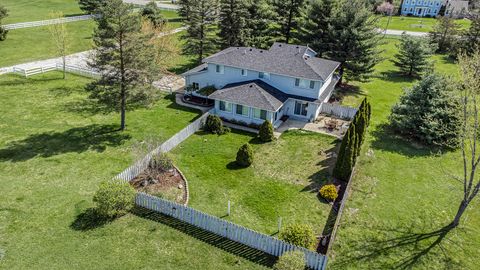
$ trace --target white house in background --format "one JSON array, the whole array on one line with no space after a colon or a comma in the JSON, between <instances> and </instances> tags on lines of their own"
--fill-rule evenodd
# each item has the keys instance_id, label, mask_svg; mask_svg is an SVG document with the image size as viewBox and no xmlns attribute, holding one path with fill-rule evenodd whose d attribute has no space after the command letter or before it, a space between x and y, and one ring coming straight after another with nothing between
<instances>
[{"instance_id":1,"label":"white house in background","mask_svg":"<svg viewBox=\"0 0 480 270\"><path fill-rule=\"evenodd\" d=\"M335 72L341 63L315 57L316 52L307 46L303 46L280 43L275 43L267 50L245 47L231 47L204 59L203 64L183 74L188 89L194 93L206 87L214 87L218 90L208 95L209 99L215 100L214 113L226 119L238 121L248 124L259 124L268 119L276 127L281 123L280 119L285 115L296 120L311 121L316 119L324 102L328 101L339 79Z\"/></svg>"}]
</instances>

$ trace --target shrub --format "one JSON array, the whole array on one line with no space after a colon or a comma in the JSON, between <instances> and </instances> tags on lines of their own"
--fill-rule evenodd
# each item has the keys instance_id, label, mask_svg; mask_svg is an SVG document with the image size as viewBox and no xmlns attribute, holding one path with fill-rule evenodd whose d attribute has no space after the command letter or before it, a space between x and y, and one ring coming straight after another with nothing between
<instances>
[{"instance_id":1,"label":"shrub","mask_svg":"<svg viewBox=\"0 0 480 270\"><path fill-rule=\"evenodd\" d=\"M282 240L295 245L309 249L314 249L315 241L316 243L316 238L312 227L308 225L304 224L293 224L285 227L281 232L279 236Z\"/></svg>"},{"instance_id":2,"label":"shrub","mask_svg":"<svg viewBox=\"0 0 480 270\"><path fill-rule=\"evenodd\" d=\"M230 131L229 129L223 126L222 120L218 116L214 115L209 115L207 118L205 126L205 129L210 132L214 134L218 134L219 135L227 133Z\"/></svg>"},{"instance_id":3,"label":"shrub","mask_svg":"<svg viewBox=\"0 0 480 270\"><path fill-rule=\"evenodd\" d=\"M248 143L247 143L240 147L240 148L237 153L236 160L237 164L243 167L249 167L253 162L253 150L250 144Z\"/></svg>"},{"instance_id":4,"label":"shrub","mask_svg":"<svg viewBox=\"0 0 480 270\"><path fill-rule=\"evenodd\" d=\"M327 200L329 201L333 201L338 197L338 193L336 188L335 185L331 184L327 184L327 185L322 186L319 192L321 196L322 197Z\"/></svg>"},{"instance_id":5,"label":"shrub","mask_svg":"<svg viewBox=\"0 0 480 270\"><path fill-rule=\"evenodd\" d=\"M99 214L105 217L111 218L120 216L125 214L133 208L136 192L132 186L128 183L124 183L117 181L106 181L101 183L93 198L93 202L94 201Z\"/></svg>"},{"instance_id":6,"label":"shrub","mask_svg":"<svg viewBox=\"0 0 480 270\"><path fill-rule=\"evenodd\" d=\"M272 124L267 120L265 121L264 121L260 127L259 132L259 136L262 142L269 142L274 140L274 133Z\"/></svg>"},{"instance_id":7,"label":"shrub","mask_svg":"<svg viewBox=\"0 0 480 270\"><path fill-rule=\"evenodd\" d=\"M304 253L300 251L296 250L297 251L290 251L286 252L281 256L279 258L277 262L275 263L274 268L276 270L301 270L305 269L305 262Z\"/></svg>"},{"instance_id":8,"label":"shrub","mask_svg":"<svg viewBox=\"0 0 480 270\"><path fill-rule=\"evenodd\" d=\"M172 160L167 153L161 153L154 155L150 161L149 168L158 172L162 172L170 170L174 168L173 162Z\"/></svg>"}]
</instances>

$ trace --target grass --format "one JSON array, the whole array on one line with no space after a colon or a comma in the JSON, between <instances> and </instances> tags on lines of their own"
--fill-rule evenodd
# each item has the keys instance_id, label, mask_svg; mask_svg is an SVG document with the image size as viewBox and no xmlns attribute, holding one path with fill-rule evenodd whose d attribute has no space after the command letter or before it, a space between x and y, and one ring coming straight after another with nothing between
<instances>
[{"instance_id":1,"label":"grass","mask_svg":"<svg viewBox=\"0 0 480 270\"><path fill-rule=\"evenodd\" d=\"M0 67L10 66L27 62L58 57L49 31L47 26L42 27L28 28L13 30L9 32L6 40L1 43L0 50ZM92 35L95 24L93 21L81 21L66 24L70 39L70 46L69 53L74 53L88 50L92 48Z\"/></svg>"},{"instance_id":2,"label":"grass","mask_svg":"<svg viewBox=\"0 0 480 270\"><path fill-rule=\"evenodd\" d=\"M0 260L0 269L156 269L206 269L214 265L221 269L263 269L274 262L272 258L165 217L137 211L112 222L107 220L101 222L93 220L91 199L100 181L110 179L132 163L131 145L148 137L154 136L161 140L168 138L197 117L198 113L178 107L168 98L161 99L150 109L139 109L127 113L127 132L115 132L119 122L119 115L115 113L107 114L96 112L96 106L86 101L83 88L89 80L71 75L64 81L59 73L53 72L27 79L11 75L0 75L0 98L2 102L0 109L0 182L2 193L0 205L0 251L4 256Z\"/></svg>"},{"instance_id":3,"label":"grass","mask_svg":"<svg viewBox=\"0 0 480 270\"><path fill-rule=\"evenodd\" d=\"M61 11L66 16L72 16L79 15L83 14L78 5L78 0L2 0L1 4L9 10L9 16L2 22L7 24L42 20L49 19L49 13Z\"/></svg>"},{"instance_id":4,"label":"grass","mask_svg":"<svg viewBox=\"0 0 480 270\"><path fill-rule=\"evenodd\" d=\"M414 17L396 16L392 16L388 29L395 30L399 30L419 32L427 32L431 31L436 23L437 19L435 18L424 18ZM471 21L467 19L460 19L455 21L460 27L460 28L465 30L469 28ZM383 29L387 26L388 18L387 16L379 16L378 26Z\"/></svg>"},{"instance_id":5,"label":"grass","mask_svg":"<svg viewBox=\"0 0 480 270\"><path fill-rule=\"evenodd\" d=\"M398 76L397 70L389 60L394 56L396 40L391 38L384 47L386 60L377 66L375 75L371 82L358 84L359 90L346 98L344 104L357 105L363 96L368 96L372 104L372 121L354 179L353 188L343 216L341 226L334 245L330 263L330 269L392 269L396 268L433 269L476 269L479 263L474 259L480 247L480 209L476 200L467 212L461 226L445 235L438 231L452 220L461 198L462 187L448 175L461 173L460 154L458 150L444 153L433 153L431 149L402 139L384 128L392 105L398 100L403 88L411 86L414 81ZM443 56L437 55L433 57L437 71L450 74L457 74L458 67Z\"/></svg>"},{"instance_id":6,"label":"grass","mask_svg":"<svg viewBox=\"0 0 480 270\"><path fill-rule=\"evenodd\" d=\"M312 225L319 235L326 222L331 206L317 197L318 187L329 179L329 169L334 161L330 155L336 146L337 140L328 136L314 133L299 131L287 132L277 141L265 144L259 144L253 134L234 131L228 134L220 136L200 132L192 136L172 151L173 158L188 180L190 192L190 205L195 208L258 231L269 234L275 234L277 230L278 218L282 216L283 224L298 223L306 223ZM248 142L252 142L255 158L254 164L248 168L239 168L235 163L236 154L240 146ZM232 206L231 215L226 217L227 203L230 199Z\"/></svg>"}]
</instances>

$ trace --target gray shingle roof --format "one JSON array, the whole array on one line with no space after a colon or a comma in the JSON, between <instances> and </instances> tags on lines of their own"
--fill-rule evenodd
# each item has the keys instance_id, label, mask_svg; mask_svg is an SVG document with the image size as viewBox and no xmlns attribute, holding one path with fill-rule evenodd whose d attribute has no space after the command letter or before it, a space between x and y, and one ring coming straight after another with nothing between
<instances>
[{"instance_id":1,"label":"gray shingle roof","mask_svg":"<svg viewBox=\"0 0 480 270\"><path fill-rule=\"evenodd\" d=\"M209 96L210 99L215 99L225 101L256 108L275 112L290 98L314 102L318 101L316 99L287 94L272 86L260 80L253 80L244 82L229 84L221 89L216 91Z\"/></svg>"},{"instance_id":2,"label":"gray shingle roof","mask_svg":"<svg viewBox=\"0 0 480 270\"><path fill-rule=\"evenodd\" d=\"M184 76L193 74L201 72L206 71L208 67L208 64L204 63L200 65L182 74Z\"/></svg>"},{"instance_id":3,"label":"gray shingle roof","mask_svg":"<svg viewBox=\"0 0 480 270\"><path fill-rule=\"evenodd\" d=\"M338 67L341 63L333 61L314 57L309 57L317 54L312 50L305 46L285 44L283 43L274 43L269 50L258 49L249 47L231 47L219 52L204 59L203 63L211 63L224 65L283 75L308 79L313 80L320 80L325 81Z\"/></svg>"}]
</instances>

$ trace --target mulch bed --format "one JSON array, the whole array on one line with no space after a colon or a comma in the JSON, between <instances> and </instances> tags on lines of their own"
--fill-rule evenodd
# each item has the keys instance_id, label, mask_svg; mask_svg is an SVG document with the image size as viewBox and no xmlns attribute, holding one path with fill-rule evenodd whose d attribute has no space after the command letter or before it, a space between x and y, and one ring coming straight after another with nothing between
<instances>
[{"instance_id":1,"label":"mulch bed","mask_svg":"<svg viewBox=\"0 0 480 270\"><path fill-rule=\"evenodd\" d=\"M160 197L169 200L174 201L180 204L185 204L187 200L187 191L186 182L183 178L181 173L175 168L165 172L159 172L152 178L148 173L142 173L132 180L131 184L137 191Z\"/></svg>"}]
</instances>

